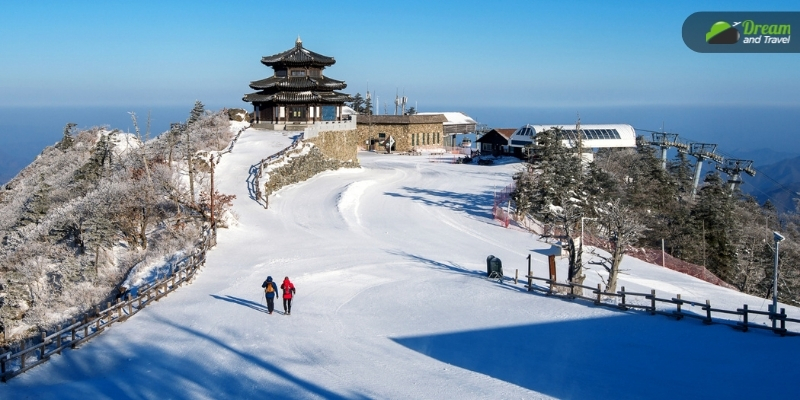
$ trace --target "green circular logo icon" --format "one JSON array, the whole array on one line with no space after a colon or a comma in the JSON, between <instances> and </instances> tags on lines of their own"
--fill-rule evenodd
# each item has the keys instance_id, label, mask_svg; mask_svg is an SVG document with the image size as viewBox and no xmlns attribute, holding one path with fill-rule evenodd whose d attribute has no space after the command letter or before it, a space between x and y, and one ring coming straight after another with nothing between
<instances>
[{"instance_id":1,"label":"green circular logo icon","mask_svg":"<svg viewBox=\"0 0 800 400\"><path fill-rule=\"evenodd\" d=\"M718 21L712 25L710 29L706 34L706 42L709 44L736 44L740 38L740 34L738 30L730 25L728 22L722 21Z\"/></svg>"}]
</instances>

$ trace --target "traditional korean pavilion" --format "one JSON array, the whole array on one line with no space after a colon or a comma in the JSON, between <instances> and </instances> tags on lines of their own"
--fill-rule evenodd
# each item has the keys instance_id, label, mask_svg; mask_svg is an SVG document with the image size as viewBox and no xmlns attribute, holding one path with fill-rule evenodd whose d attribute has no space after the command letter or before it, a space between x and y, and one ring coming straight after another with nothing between
<instances>
[{"instance_id":1,"label":"traditional korean pavilion","mask_svg":"<svg viewBox=\"0 0 800 400\"><path fill-rule=\"evenodd\" d=\"M261 62L274 70L273 76L260 80L251 82L249 86L257 92L244 95L243 100L252 103L254 108L254 122L257 127L266 127L272 129L290 129L295 125L303 126L323 121L343 121L342 108L345 102L353 99L347 94L335 91L346 88L346 82L329 78L323 75L323 69L336 63L334 59L305 49L299 36L293 48L278 54L263 57Z\"/></svg>"}]
</instances>

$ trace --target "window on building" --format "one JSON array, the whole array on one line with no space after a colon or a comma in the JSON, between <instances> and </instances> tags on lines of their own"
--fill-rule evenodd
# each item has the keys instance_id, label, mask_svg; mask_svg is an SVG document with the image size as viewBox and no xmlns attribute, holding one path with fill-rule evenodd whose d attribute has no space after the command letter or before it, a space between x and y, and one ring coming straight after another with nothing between
<instances>
[{"instance_id":1,"label":"window on building","mask_svg":"<svg viewBox=\"0 0 800 400\"><path fill-rule=\"evenodd\" d=\"M320 77L321 75L321 71L318 69L313 69L309 70L309 76L316 77Z\"/></svg>"},{"instance_id":2,"label":"window on building","mask_svg":"<svg viewBox=\"0 0 800 400\"><path fill-rule=\"evenodd\" d=\"M275 76L278 77L286 77L287 75L287 71L285 70L276 70L275 72Z\"/></svg>"},{"instance_id":3,"label":"window on building","mask_svg":"<svg viewBox=\"0 0 800 400\"><path fill-rule=\"evenodd\" d=\"M294 77L305 77L306 75L306 71L304 70L291 70L291 76Z\"/></svg>"},{"instance_id":4,"label":"window on building","mask_svg":"<svg viewBox=\"0 0 800 400\"><path fill-rule=\"evenodd\" d=\"M380 133L379 132L378 137L380 140L385 140L386 138L386 133Z\"/></svg>"}]
</instances>

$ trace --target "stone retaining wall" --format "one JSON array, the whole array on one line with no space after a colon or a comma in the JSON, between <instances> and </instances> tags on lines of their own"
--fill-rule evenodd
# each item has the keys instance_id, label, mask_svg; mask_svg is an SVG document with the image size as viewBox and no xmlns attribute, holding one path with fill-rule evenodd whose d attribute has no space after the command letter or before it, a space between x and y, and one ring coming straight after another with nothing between
<instances>
[{"instance_id":1,"label":"stone retaining wall","mask_svg":"<svg viewBox=\"0 0 800 400\"><path fill-rule=\"evenodd\" d=\"M265 175L266 180L263 185L265 198L285 186L304 181L323 171L334 170L341 168L356 168L360 166L357 157L356 136L355 131L335 131L331 132L320 132L318 136L305 141L302 146L286 155L284 159L275 163L276 167L267 171Z\"/></svg>"}]
</instances>

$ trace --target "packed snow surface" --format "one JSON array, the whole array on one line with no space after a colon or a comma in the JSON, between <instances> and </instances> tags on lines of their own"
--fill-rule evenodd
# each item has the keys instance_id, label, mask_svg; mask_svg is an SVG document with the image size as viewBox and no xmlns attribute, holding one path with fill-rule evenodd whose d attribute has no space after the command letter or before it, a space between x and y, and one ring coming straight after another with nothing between
<instances>
[{"instance_id":1,"label":"packed snow surface","mask_svg":"<svg viewBox=\"0 0 800 400\"><path fill-rule=\"evenodd\" d=\"M75 350L67 350L47 363L0 385L0 399L84 399L359 398L456 399L489 398L667 399L684 398L798 398L800 337L780 337L762 329L743 333L725 325L703 325L698 319L679 320L636 312L625 312L528 292L508 276L525 275L529 254L534 275L547 276L547 255L552 247L516 226L502 228L491 216L494 193L509 184L520 164L507 162L489 166L439 163L436 157L360 153L361 168L327 172L273 194L267 210L250 197L252 165L292 143L290 133L246 130L230 154L223 155L216 174L221 192L237 195L234 205L239 224L219 232L219 240L195 282L182 288ZM619 283L629 291L658 291L659 297L710 300L715 307L733 309L749 303L750 308L766 310L767 301L720 288L682 274L626 257ZM285 316L278 301L276 314L266 315L261 284L269 274L279 283L288 275L298 288L291 315ZM488 254L501 258L507 279L502 283L484 279ZM606 274L591 264L586 283L594 287ZM558 260L558 280L566 277L566 260Z\"/></svg>"}]
</instances>

